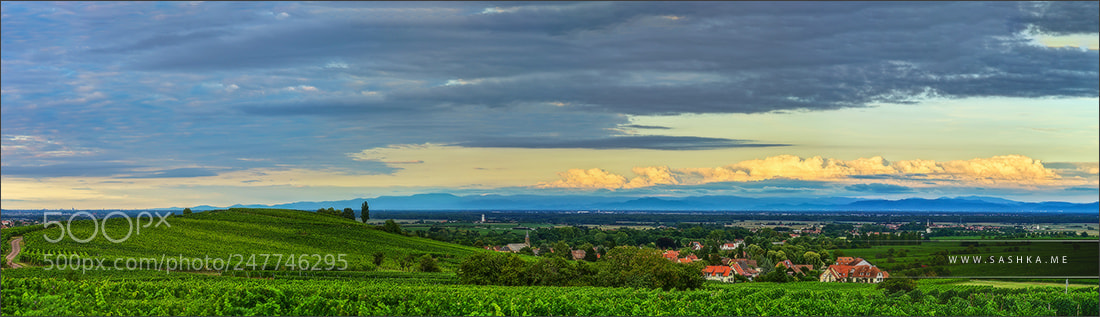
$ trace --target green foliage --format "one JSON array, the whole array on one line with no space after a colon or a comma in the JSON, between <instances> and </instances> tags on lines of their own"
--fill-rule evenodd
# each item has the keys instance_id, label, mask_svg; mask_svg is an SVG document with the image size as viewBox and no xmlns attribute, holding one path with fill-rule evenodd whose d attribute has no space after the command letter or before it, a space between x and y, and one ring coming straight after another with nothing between
<instances>
[{"instance_id":1,"label":"green foliage","mask_svg":"<svg viewBox=\"0 0 1100 317\"><path fill-rule=\"evenodd\" d=\"M629 247L618 247L608 252L600 261L594 263L567 261L559 257L546 257L528 262L514 254L478 254L469 257L460 265L458 275L461 282L478 285L500 285L517 286L532 285L555 286L595 286L675 289L693 289L701 287L704 281L700 273L701 267L697 265L688 265L672 262L663 258L658 250Z\"/></svg>"},{"instance_id":2,"label":"green foliage","mask_svg":"<svg viewBox=\"0 0 1100 317\"><path fill-rule=\"evenodd\" d=\"M436 261L432 256L428 255L422 255L418 261L419 263L419 271L424 272L440 272L440 269Z\"/></svg>"},{"instance_id":3,"label":"green foliage","mask_svg":"<svg viewBox=\"0 0 1100 317\"><path fill-rule=\"evenodd\" d=\"M382 227L382 231L395 234L402 234L403 232L399 224L398 224L392 219L387 219Z\"/></svg>"},{"instance_id":4,"label":"green foliage","mask_svg":"<svg viewBox=\"0 0 1100 317\"><path fill-rule=\"evenodd\" d=\"M886 290L886 292L891 293L896 293L909 292L915 290L917 286L917 284L915 280L908 278L889 278L878 284L878 288Z\"/></svg>"},{"instance_id":5,"label":"green foliage","mask_svg":"<svg viewBox=\"0 0 1100 317\"><path fill-rule=\"evenodd\" d=\"M778 266L764 274L757 277L757 281L763 282L767 282L784 283L797 281L797 278L787 274L787 268L784 264L779 264Z\"/></svg>"},{"instance_id":6,"label":"green foliage","mask_svg":"<svg viewBox=\"0 0 1100 317\"><path fill-rule=\"evenodd\" d=\"M193 213L191 209L189 208L185 208L182 212L183 215L189 215Z\"/></svg>"},{"instance_id":7,"label":"green foliage","mask_svg":"<svg viewBox=\"0 0 1100 317\"><path fill-rule=\"evenodd\" d=\"M380 267L382 264L384 260L385 256L385 254L381 252L376 252L372 254L372 262L376 267Z\"/></svg>"},{"instance_id":8,"label":"green foliage","mask_svg":"<svg viewBox=\"0 0 1100 317\"><path fill-rule=\"evenodd\" d=\"M444 271L453 271L463 258L471 254L489 252L482 249L386 233L357 221L310 212L290 210L233 208L228 210L208 211L185 217L168 218L171 227L164 226L143 228L123 243L112 243L101 236L86 243L77 243L67 237L58 243L46 242L43 235L53 238L62 233L58 226L24 236L25 250L38 255L38 260L44 253L59 254L79 253L89 258L103 259L107 264L118 258L159 258L163 255L189 257L204 257L228 259L234 254L243 255L243 259L235 255L229 262L234 266L240 264L244 269L292 270L285 265L287 258L283 258L283 265L276 264L274 255L264 268L264 259L260 254L281 254L288 256L307 254L312 262L316 262L312 255L317 254L323 258L328 254L347 254L344 258L348 263L348 270L399 269L397 261L387 261L384 266L375 265L371 254L382 253L396 260L410 254L417 256L431 254ZM130 226L123 218L110 218L105 229L114 237L123 237ZM72 225L73 234L78 237L88 237L93 233L92 222L77 220ZM258 255L252 264L248 259L253 253Z\"/></svg>"},{"instance_id":9,"label":"green foliage","mask_svg":"<svg viewBox=\"0 0 1100 317\"><path fill-rule=\"evenodd\" d=\"M442 273L346 272L344 278L285 279L280 277L259 279L156 272L96 272L76 275L71 278L56 278L57 273L33 269L4 271L0 292L5 300L0 310L3 315L304 315L327 316L367 315L423 315L427 316L466 315L548 315L565 316L610 315L620 316L637 315L733 316L752 315L829 316L843 315L864 316L885 316L994 315L1001 316L1052 315L1098 316L1097 286L1075 289L1066 294L1059 288L999 289L987 287L969 287L950 284L922 285L932 290L923 294L912 292L887 297L872 285L855 283L708 283L701 290L669 291L657 289L584 287L513 287L466 285L441 282L435 276L454 276ZM572 261L557 260L563 265Z\"/></svg>"}]
</instances>

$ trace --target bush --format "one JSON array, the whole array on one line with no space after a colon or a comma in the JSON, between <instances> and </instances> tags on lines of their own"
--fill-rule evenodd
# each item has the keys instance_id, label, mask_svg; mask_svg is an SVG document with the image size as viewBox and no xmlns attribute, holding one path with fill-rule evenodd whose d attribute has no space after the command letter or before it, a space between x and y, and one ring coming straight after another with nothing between
<instances>
[{"instance_id":1,"label":"bush","mask_svg":"<svg viewBox=\"0 0 1100 317\"><path fill-rule=\"evenodd\" d=\"M909 292L915 290L917 285L915 279L905 278L888 278L876 287L880 289L885 289L887 293L892 294L902 292Z\"/></svg>"},{"instance_id":2,"label":"bush","mask_svg":"<svg viewBox=\"0 0 1100 317\"><path fill-rule=\"evenodd\" d=\"M373 258L372 261L374 265L380 267L382 264L384 260L385 255L381 252L377 252L373 254Z\"/></svg>"},{"instance_id":3,"label":"bush","mask_svg":"<svg viewBox=\"0 0 1100 317\"><path fill-rule=\"evenodd\" d=\"M436 260L430 255L423 255L419 260L419 270L422 272L440 272L440 269L438 265Z\"/></svg>"}]
</instances>

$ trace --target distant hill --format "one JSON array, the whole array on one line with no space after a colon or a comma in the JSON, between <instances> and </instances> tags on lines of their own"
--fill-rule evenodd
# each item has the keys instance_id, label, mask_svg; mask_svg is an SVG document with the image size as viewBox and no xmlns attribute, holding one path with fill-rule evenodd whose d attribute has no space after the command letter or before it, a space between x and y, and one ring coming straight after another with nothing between
<instances>
[{"instance_id":1,"label":"distant hill","mask_svg":"<svg viewBox=\"0 0 1100 317\"><path fill-rule=\"evenodd\" d=\"M1099 211L1098 203L1038 202L1022 202L993 197L973 196L934 199L914 198L895 200L863 199L844 197L807 197L761 198L734 196L646 197L616 197L573 195L476 195L460 196L444 193L433 193L405 196L385 196L335 201L299 202L271 205L236 205L231 207L266 208L281 208L307 210L333 207L337 209L350 208L358 210L363 201L368 200L373 210L631 210L646 211L675 210L692 211L780 211L787 210L810 211L971 211L994 212L1047 212L1094 213ZM193 210L218 209L212 206L197 206Z\"/></svg>"}]
</instances>

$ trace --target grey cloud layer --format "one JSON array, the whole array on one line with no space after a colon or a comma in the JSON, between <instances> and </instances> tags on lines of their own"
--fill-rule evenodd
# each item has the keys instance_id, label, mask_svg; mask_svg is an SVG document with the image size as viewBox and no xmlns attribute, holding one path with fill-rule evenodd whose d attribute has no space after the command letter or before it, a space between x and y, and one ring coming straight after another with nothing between
<instances>
[{"instance_id":1,"label":"grey cloud layer","mask_svg":"<svg viewBox=\"0 0 1100 317\"><path fill-rule=\"evenodd\" d=\"M4 151L4 175L82 175L77 164L103 165L98 174L161 177L203 176L229 169L291 166L341 169L351 173L391 173L399 168L380 162L348 160L344 153L396 144L433 142L486 147L692 150L785 145L755 140L624 134L623 127L657 135L663 127L631 126L627 115L699 113L755 113L790 110L822 111L885 102L906 103L934 96L1096 97L1100 81L1097 51L1037 47L1017 35L1028 28L1051 34L1097 33L1096 3L809 3L791 2L681 3L632 2L530 3L54 3L3 3L3 134L42 137L92 155L42 158L39 154ZM138 174L136 166L158 169L164 173ZM4 147L20 145L5 137ZM189 166L209 166L204 170L188 170Z\"/></svg>"}]
</instances>

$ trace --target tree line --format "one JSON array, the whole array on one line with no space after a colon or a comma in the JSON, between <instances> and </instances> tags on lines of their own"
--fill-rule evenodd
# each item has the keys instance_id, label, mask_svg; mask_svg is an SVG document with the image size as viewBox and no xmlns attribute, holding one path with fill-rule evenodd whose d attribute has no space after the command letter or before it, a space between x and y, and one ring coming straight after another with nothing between
<instances>
[{"instance_id":1,"label":"tree line","mask_svg":"<svg viewBox=\"0 0 1100 317\"><path fill-rule=\"evenodd\" d=\"M701 288L705 279L700 274L703 265L697 263L689 264L675 263L664 258L658 250L622 246L611 249L599 262L567 261L562 257L544 257L533 260L526 260L517 254L507 253L481 253L470 256L460 264L458 276L462 283L480 285L537 286L585 286L655 288L667 290L675 289L684 290Z\"/></svg>"},{"instance_id":2,"label":"tree line","mask_svg":"<svg viewBox=\"0 0 1100 317\"><path fill-rule=\"evenodd\" d=\"M356 220L355 210L351 208L345 208L341 211L336 209L332 207L326 208L321 208L316 211L319 214L323 214L346 218L352 220ZM361 206L361 221L365 223L369 220L370 216L369 211L369 206L368 202L364 201Z\"/></svg>"}]
</instances>

